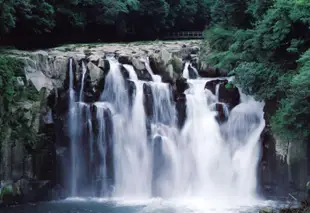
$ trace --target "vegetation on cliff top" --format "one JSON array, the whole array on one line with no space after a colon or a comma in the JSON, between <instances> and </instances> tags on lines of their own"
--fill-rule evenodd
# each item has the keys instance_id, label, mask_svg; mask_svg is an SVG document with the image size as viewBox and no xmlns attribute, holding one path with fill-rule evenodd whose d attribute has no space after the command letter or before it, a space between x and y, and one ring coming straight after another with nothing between
<instances>
[{"instance_id":1,"label":"vegetation on cliff top","mask_svg":"<svg viewBox=\"0 0 310 213\"><path fill-rule=\"evenodd\" d=\"M307 0L279 0L271 1L251 0L225 1L225 5L221 5L224 1L214 0L211 9L211 20L212 26L205 31L205 38L210 44L213 54L207 58L208 61L218 67L229 69L236 75L236 81L243 89L248 94L255 95L258 100L265 100L267 105L267 116L271 116L271 126L273 131L283 139L297 142L306 141L310 139L310 41L310 2Z\"/></svg>"}]
</instances>

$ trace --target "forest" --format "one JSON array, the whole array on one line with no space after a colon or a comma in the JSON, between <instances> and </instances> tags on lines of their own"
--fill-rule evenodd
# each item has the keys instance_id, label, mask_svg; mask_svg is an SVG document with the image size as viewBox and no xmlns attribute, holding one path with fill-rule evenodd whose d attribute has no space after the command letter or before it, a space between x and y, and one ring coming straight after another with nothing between
<instances>
[{"instance_id":1,"label":"forest","mask_svg":"<svg viewBox=\"0 0 310 213\"><path fill-rule=\"evenodd\" d=\"M28 48L49 46L56 44L70 42L125 41L140 40L148 40L157 39L162 35L170 31L191 30L197 30L202 31L209 20L209 4L210 0L0 0L0 43Z\"/></svg>"},{"instance_id":2,"label":"forest","mask_svg":"<svg viewBox=\"0 0 310 213\"><path fill-rule=\"evenodd\" d=\"M265 101L265 110L267 125L271 127L272 132L285 142L289 141L295 143L304 142L308 142L310 138L310 84L310 0L247 0L219 0L213 2L211 8L211 25L205 32L205 39L209 42L212 52L206 59L211 63L218 67L230 70L230 74L235 75L235 81L242 89L247 94L254 95L256 99Z\"/></svg>"},{"instance_id":3,"label":"forest","mask_svg":"<svg viewBox=\"0 0 310 213\"><path fill-rule=\"evenodd\" d=\"M206 55L204 59L215 66L224 69L230 70L230 74L235 75L236 84L240 86L245 93L252 95L258 100L264 100L266 104L267 125L271 126L272 131L286 141L304 142L310 140L310 0L305 0L0 0L0 44L28 48L51 46L62 43L75 42L101 42L160 39L166 32L197 30L204 31L205 40L211 48L212 54Z\"/></svg>"}]
</instances>

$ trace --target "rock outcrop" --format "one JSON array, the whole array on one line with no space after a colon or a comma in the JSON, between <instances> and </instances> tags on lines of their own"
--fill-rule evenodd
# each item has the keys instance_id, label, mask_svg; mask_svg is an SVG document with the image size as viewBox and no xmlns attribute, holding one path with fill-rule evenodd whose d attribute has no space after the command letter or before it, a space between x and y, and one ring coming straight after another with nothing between
<instances>
[{"instance_id":1,"label":"rock outcrop","mask_svg":"<svg viewBox=\"0 0 310 213\"><path fill-rule=\"evenodd\" d=\"M218 101L227 104L230 110L240 103L240 96L239 89L226 79L224 80L216 79L218 80L212 80L207 82L204 88L210 90L213 94L218 96Z\"/></svg>"}]
</instances>

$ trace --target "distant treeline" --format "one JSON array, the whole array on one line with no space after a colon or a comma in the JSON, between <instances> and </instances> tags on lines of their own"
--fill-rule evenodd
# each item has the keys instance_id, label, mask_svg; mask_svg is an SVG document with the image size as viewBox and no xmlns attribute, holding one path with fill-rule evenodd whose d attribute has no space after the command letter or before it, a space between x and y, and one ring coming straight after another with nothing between
<instances>
[{"instance_id":1,"label":"distant treeline","mask_svg":"<svg viewBox=\"0 0 310 213\"><path fill-rule=\"evenodd\" d=\"M71 42L123 41L138 40L148 40L157 39L169 32L203 30L210 20L210 4L214 1L208 0L0 0L0 43L28 48L50 46L57 44Z\"/></svg>"}]
</instances>

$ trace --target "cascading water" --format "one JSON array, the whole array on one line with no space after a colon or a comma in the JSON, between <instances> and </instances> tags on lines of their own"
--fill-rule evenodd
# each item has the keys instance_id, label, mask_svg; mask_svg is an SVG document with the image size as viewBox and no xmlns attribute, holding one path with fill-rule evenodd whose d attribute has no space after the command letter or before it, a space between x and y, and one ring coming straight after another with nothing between
<instances>
[{"instance_id":1,"label":"cascading water","mask_svg":"<svg viewBox=\"0 0 310 213\"><path fill-rule=\"evenodd\" d=\"M255 198L256 182L256 169L259 157L259 136L264 127L263 110L263 105L243 95L240 103L229 112L228 107L222 102L227 122L219 123L215 118L217 114L213 107L219 100L220 92L218 84L215 89L215 95L204 87L206 82L212 80L199 78L194 80L188 80L190 87L185 92L187 103L187 118L182 129L178 129L176 107L172 97L171 87L165 83L161 82L161 77L153 73L147 59L145 62L146 68L151 75L154 81L146 82L139 80L134 69L131 65L120 65L115 59L110 58L110 69L105 79L105 86L99 102L94 103L96 110L95 120L97 124L94 126L90 113L85 114L84 110L92 111L90 106L79 108L77 117L85 116L89 132L87 141L82 142L88 144L90 153L88 157L92 170L92 187L95 183L100 189L96 196L106 196L138 198L163 197L169 198L188 197L201 197L209 199ZM76 196L79 176L83 175L74 165L83 165L84 158L78 158L78 148L72 150L72 193ZM76 118L70 121L72 132L82 131L78 123L83 121ZM189 70L190 63L185 63L183 77L190 78ZM81 142L74 144L82 147ZM87 171L80 166L79 170Z\"/></svg>"},{"instance_id":2,"label":"cascading water","mask_svg":"<svg viewBox=\"0 0 310 213\"><path fill-rule=\"evenodd\" d=\"M183 74L183 78L190 79L190 78L194 78L194 79L198 77L199 76L198 72L195 67L192 66L190 62L186 62L184 67Z\"/></svg>"},{"instance_id":3,"label":"cascading water","mask_svg":"<svg viewBox=\"0 0 310 213\"><path fill-rule=\"evenodd\" d=\"M87 71L84 61L82 61L82 74L81 83L81 87L79 101L82 102L83 100L84 85L85 77Z\"/></svg>"},{"instance_id":4,"label":"cascading water","mask_svg":"<svg viewBox=\"0 0 310 213\"><path fill-rule=\"evenodd\" d=\"M153 80L156 82L161 82L161 76L157 75L154 74L150 66L149 58L148 57L144 60L142 60L145 64L146 69L150 75L151 75Z\"/></svg>"},{"instance_id":5,"label":"cascading water","mask_svg":"<svg viewBox=\"0 0 310 213\"><path fill-rule=\"evenodd\" d=\"M74 79L73 74L74 76L73 69L73 60L74 59L70 58L69 63L69 124L70 142L71 162L71 194L72 196L76 195L77 189L77 175L76 177L78 166L77 168L76 159L76 154L77 154L76 150L77 146L74 144L76 136L75 131L75 126L76 128L75 121L75 96L74 98L75 94L73 87Z\"/></svg>"},{"instance_id":6,"label":"cascading water","mask_svg":"<svg viewBox=\"0 0 310 213\"><path fill-rule=\"evenodd\" d=\"M255 197L256 177L256 169L259 158L259 136L264 127L263 110L263 104L253 101L245 101L235 107L230 114L227 123L223 125L219 125L214 118L216 113L211 110L212 102L218 100L218 96L214 99L209 91L204 91L204 86L207 80L199 79L197 80L189 80L191 88L186 91L187 101L187 119L182 133L184 140L185 147L183 155L187 159L184 166L188 172L181 176L190 181L181 185L190 186L189 194L197 196L208 197L237 197L243 199L246 197ZM207 100L211 100L211 104L207 104Z\"/></svg>"}]
</instances>

